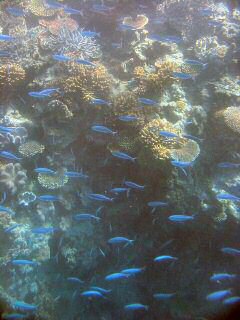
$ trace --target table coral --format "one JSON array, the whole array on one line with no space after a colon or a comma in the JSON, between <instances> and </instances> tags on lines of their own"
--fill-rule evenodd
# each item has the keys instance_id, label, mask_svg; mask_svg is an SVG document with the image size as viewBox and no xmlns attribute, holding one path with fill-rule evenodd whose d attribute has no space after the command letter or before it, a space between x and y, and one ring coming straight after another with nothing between
<instances>
[{"instance_id":1,"label":"table coral","mask_svg":"<svg viewBox=\"0 0 240 320\"><path fill-rule=\"evenodd\" d=\"M15 194L18 190L18 189L22 189L25 185L27 181L27 177L26 173L27 171L22 168L21 164L17 163L16 164L10 163L2 167L0 167L0 182L7 190L11 192L11 194Z\"/></svg>"}]
</instances>

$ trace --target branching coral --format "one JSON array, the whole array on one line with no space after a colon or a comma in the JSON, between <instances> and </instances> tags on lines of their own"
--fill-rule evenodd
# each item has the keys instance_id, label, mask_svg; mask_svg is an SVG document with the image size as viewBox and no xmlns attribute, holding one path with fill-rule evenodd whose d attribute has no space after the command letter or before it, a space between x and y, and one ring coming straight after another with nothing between
<instances>
[{"instance_id":1,"label":"branching coral","mask_svg":"<svg viewBox=\"0 0 240 320\"><path fill-rule=\"evenodd\" d=\"M25 71L19 64L13 63L7 63L9 64L4 64L0 66L0 87L1 95L2 95L10 90L14 90L14 89L18 88L18 86L23 84L26 76Z\"/></svg>"},{"instance_id":2,"label":"branching coral","mask_svg":"<svg viewBox=\"0 0 240 320\"><path fill-rule=\"evenodd\" d=\"M25 185L27 181L27 177L26 172L19 163L13 164L14 163L10 163L2 167L0 167L0 182L5 188L11 192L11 194L15 194L19 188L21 188Z\"/></svg>"},{"instance_id":3,"label":"branching coral","mask_svg":"<svg viewBox=\"0 0 240 320\"><path fill-rule=\"evenodd\" d=\"M109 75L107 72L106 68L100 65L93 69L76 63L72 63L67 66L67 70L70 76L65 79L62 84L64 92L72 98L72 94L77 94L78 100L82 99L86 102L90 101L94 97L98 97L105 98L109 96L110 90L110 86L111 80Z\"/></svg>"},{"instance_id":4,"label":"branching coral","mask_svg":"<svg viewBox=\"0 0 240 320\"><path fill-rule=\"evenodd\" d=\"M19 153L24 157L28 158L33 156L37 154L41 154L44 151L45 147L43 145L36 141L29 141L25 143L21 145L20 145L19 149Z\"/></svg>"}]
</instances>

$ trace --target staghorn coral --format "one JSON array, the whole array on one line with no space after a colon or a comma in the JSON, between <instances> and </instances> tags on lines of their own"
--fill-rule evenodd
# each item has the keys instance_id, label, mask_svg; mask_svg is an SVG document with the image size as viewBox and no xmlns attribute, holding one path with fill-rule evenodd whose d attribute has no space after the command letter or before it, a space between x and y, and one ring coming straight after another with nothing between
<instances>
[{"instance_id":1,"label":"staghorn coral","mask_svg":"<svg viewBox=\"0 0 240 320\"><path fill-rule=\"evenodd\" d=\"M79 64L73 63L67 64L67 71L72 76L65 78L62 84L63 88L66 95L70 96L72 99L72 94L76 94L78 100L83 98L83 101L88 102L94 97L100 97L105 98L109 96L110 90L111 79L108 73L106 68L104 66L100 65L93 69Z\"/></svg>"},{"instance_id":2,"label":"staghorn coral","mask_svg":"<svg viewBox=\"0 0 240 320\"><path fill-rule=\"evenodd\" d=\"M0 66L0 87L1 95L2 95L10 90L14 90L24 83L25 79L26 76L25 71L19 64L13 63L7 63L9 64L4 64Z\"/></svg>"},{"instance_id":3,"label":"staghorn coral","mask_svg":"<svg viewBox=\"0 0 240 320\"><path fill-rule=\"evenodd\" d=\"M181 148L177 149L170 150L170 154L173 159L178 161L191 162L193 161L199 156L200 152L200 148L197 142L196 142L192 140L187 140L183 145Z\"/></svg>"},{"instance_id":4,"label":"staghorn coral","mask_svg":"<svg viewBox=\"0 0 240 320\"><path fill-rule=\"evenodd\" d=\"M44 151L45 147L38 142L36 141L29 141L19 146L19 150L18 150L21 155L26 158L32 157L38 154L40 154Z\"/></svg>"},{"instance_id":5,"label":"staghorn coral","mask_svg":"<svg viewBox=\"0 0 240 320\"><path fill-rule=\"evenodd\" d=\"M23 187L26 184L27 180L26 170L22 168L21 164L17 163L16 164L10 163L2 167L0 167L0 182L7 190L11 192L11 194L15 194L18 190L18 189Z\"/></svg>"},{"instance_id":6,"label":"staghorn coral","mask_svg":"<svg viewBox=\"0 0 240 320\"><path fill-rule=\"evenodd\" d=\"M58 189L64 186L68 181L68 177L64 175L64 170L59 170L53 175L39 173L38 176L38 181L41 186L47 189L51 190Z\"/></svg>"}]
</instances>

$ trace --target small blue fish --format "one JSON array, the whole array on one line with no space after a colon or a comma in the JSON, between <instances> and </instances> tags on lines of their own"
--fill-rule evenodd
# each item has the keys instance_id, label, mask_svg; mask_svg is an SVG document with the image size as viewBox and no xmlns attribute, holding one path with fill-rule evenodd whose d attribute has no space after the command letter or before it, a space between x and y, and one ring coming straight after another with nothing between
<instances>
[{"instance_id":1,"label":"small blue fish","mask_svg":"<svg viewBox=\"0 0 240 320\"><path fill-rule=\"evenodd\" d=\"M143 98L138 98L138 102L145 105L156 105L159 104L155 101L151 99Z\"/></svg>"},{"instance_id":2,"label":"small blue fish","mask_svg":"<svg viewBox=\"0 0 240 320\"><path fill-rule=\"evenodd\" d=\"M15 155L14 154L7 151L0 151L0 157L11 160L19 161L23 159L21 158L20 158Z\"/></svg>"},{"instance_id":3,"label":"small blue fish","mask_svg":"<svg viewBox=\"0 0 240 320\"><path fill-rule=\"evenodd\" d=\"M24 16L25 14L24 10L20 8L14 7L9 7L7 8L6 9L7 13L9 13L11 15L18 17Z\"/></svg>"},{"instance_id":4,"label":"small blue fish","mask_svg":"<svg viewBox=\"0 0 240 320\"><path fill-rule=\"evenodd\" d=\"M25 303L27 302L20 301L16 301L12 304L13 308L21 310L24 312L25 311L36 311L38 307L36 305Z\"/></svg>"},{"instance_id":5,"label":"small blue fish","mask_svg":"<svg viewBox=\"0 0 240 320\"><path fill-rule=\"evenodd\" d=\"M97 98L93 98L90 103L90 104L95 105L109 105L107 106L111 105L111 103L105 100Z\"/></svg>"},{"instance_id":6,"label":"small blue fish","mask_svg":"<svg viewBox=\"0 0 240 320\"><path fill-rule=\"evenodd\" d=\"M32 231L32 233L37 234L46 234L53 233L58 230L57 228L53 227L36 227L38 228L34 228L30 231Z\"/></svg>"},{"instance_id":7,"label":"small blue fish","mask_svg":"<svg viewBox=\"0 0 240 320\"><path fill-rule=\"evenodd\" d=\"M117 188L113 188L109 191L112 193L117 194L127 192L129 191L129 188L121 187L115 187Z\"/></svg>"},{"instance_id":8,"label":"small blue fish","mask_svg":"<svg viewBox=\"0 0 240 320\"><path fill-rule=\"evenodd\" d=\"M203 64L205 63L202 62L197 60L194 60L188 59L183 62L186 64L196 66L200 66L205 69L207 67L208 63Z\"/></svg>"},{"instance_id":9,"label":"small blue fish","mask_svg":"<svg viewBox=\"0 0 240 320\"><path fill-rule=\"evenodd\" d=\"M105 277L106 282L107 281L111 281L124 279L128 279L129 277L129 275L121 273L114 273L112 274L111 274Z\"/></svg>"},{"instance_id":10,"label":"small blue fish","mask_svg":"<svg viewBox=\"0 0 240 320\"><path fill-rule=\"evenodd\" d=\"M44 94L40 92L28 92L28 95L32 97L40 99L44 99L49 98L49 94Z\"/></svg>"},{"instance_id":11,"label":"small blue fish","mask_svg":"<svg viewBox=\"0 0 240 320\"><path fill-rule=\"evenodd\" d=\"M112 292L112 290L103 288L102 287L92 286L89 288L92 290L98 291L105 294Z\"/></svg>"},{"instance_id":12,"label":"small blue fish","mask_svg":"<svg viewBox=\"0 0 240 320\"><path fill-rule=\"evenodd\" d=\"M139 118L137 116L133 115L121 115L123 116L119 116L118 119L121 121L128 122L137 121Z\"/></svg>"},{"instance_id":13,"label":"small blue fish","mask_svg":"<svg viewBox=\"0 0 240 320\"><path fill-rule=\"evenodd\" d=\"M107 127L100 125L95 125L97 126L92 126L91 129L92 130L96 132L102 133L106 134L115 135L118 133L113 131Z\"/></svg>"},{"instance_id":14,"label":"small blue fish","mask_svg":"<svg viewBox=\"0 0 240 320\"><path fill-rule=\"evenodd\" d=\"M82 34L83 36L88 37L94 38L95 37L99 37L102 35L100 33L93 31L83 31Z\"/></svg>"},{"instance_id":15,"label":"small blue fish","mask_svg":"<svg viewBox=\"0 0 240 320\"><path fill-rule=\"evenodd\" d=\"M37 173L46 174L55 175L56 173L56 172L50 169L46 168L43 168L39 167L41 168L36 168L33 170Z\"/></svg>"},{"instance_id":16,"label":"small blue fish","mask_svg":"<svg viewBox=\"0 0 240 320\"><path fill-rule=\"evenodd\" d=\"M71 59L72 58L63 55L59 55L55 54L56 55L52 55L52 58L57 61L64 62L70 61Z\"/></svg>"},{"instance_id":17,"label":"small blue fish","mask_svg":"<svg viewBox=\"0 0 240 320\"><path fill-rule=\"evenodd\" d=\"M144 305L140 303L132 303L134 304L129 304L124 306L124 310L127 311L147 311L149 307L146 305Z\"/></svg>"},{"instance_id":18,"label":"small blue fish","mask_svg":"<svg viewBox=\"0 0 240 320\"><path fill-rule=\"evenodd\" d=\"M153 297L158 300L162 300L163 301L168 300L175 296L177 294L175 293L155 293L157 294L153 294Z\"/></svg>"},{"instance_id":19,"label":"small blue fish","mask_svg":"<svg viewBox=\"0 0 240 320\"><path fill-rule=\"evenodd\" d=\"M36 197L39 199L37 200L43 201L47 201L45 202L50 201L60 201L60 198L58 196L52 195L43 195Z\"/></svg>"},{"instance_id":20,"label":"small blue fish","mask_svg":"<svg viewBox=\"0 0 240 320\"><path fill-rule=\"evenodd\" d=\"M6 228L4 228L4 232L6 233L10 233L18 227L23 225L21 224L16 223Z\"/></svg>"},{"instance_id":21,"label":"small blue fish","mask_svg":"<svg viewBox=\"0 0 240 320\"><path fill-rule=\"evenodd\" d=\"M151 201L147 203L148 206L154 208L160 207L164 207L168 206L168 203L167 202L157 201Z\"/></svg>"},{"instance_id":22,"label":"small blue fish","mask_svg":"<svg viewBox=\"0 0 240 320\"><path fill-rule=\"evenodd\" d=\"M135 27L132 25L127 24L123 23L119 24L119 26L118 30L120 31L124 31L128 30L133 31L137 30L136 27Z\"/></svg>"},{"instance_id":23,"label":"small blue fish","mask_svg":"<svg viewBox=\"0 0 240 320\"><path fill-rule=\"evenodd\" d=\"M164 137L167 138L178 138L180 137L176 134L168 131L160 131L159 134Z\"/></svg>"},{"instance_id":24,"label":"small blue fish","mask_svg":"<svg viewBox=\"0 0 240 320\"><path fill-rule=\"evenodd\" d=\"M173 222L181 223L194 220L194 217L193 216L185 215L172 215L168 217L169 220Z\"/></svg>"},{"instance_id":25,"label":"small blue fish","mask_svg":"<svg viewBox=\"0 0 240 320\"><path fill-rule=\"evenodd\" d=\"M134 189L143 191L145 187L144 185L140 185L134 182L130 181L124 181L124 184L128 187Z\"/></svg>"},{"instance_id":26,"label":"small blue fish","mask_svg":"<svg viewBox=\"0 0 240 320\"><path fill-rule=\"evenodd\" d=\"M193 166L193 161L191 162L187 162L175 160L172 160L171 163L174 166L179 168L183 171L186 176L187 176L187 172L183 169L188 168Z\"/></svg>"},{"instance_id":27,"label":"small blue fish","mask_svg":"<svg viewBox=\"0 0 240 320\"><path fill-rule=\"evenodd\" d=\"M93 200L103 202L113 202L114 200L114 198L110 198L110 197L100 194L89 194L87 195L90 200Z\"/></svg>"},{"instance_id":28,"label":"small blue fish","mask_svg":"<svg viewBox=\"0 0 240 320\"><path fill-rule=\"evenodd\" d=\"M64 8L64 5L54 1L47 0L47 1L45 0L44 6L45 4L47 8L50 9L60 9Z\"/></svg>"},{"instance_id":29,"label":"small blue fish","mask_svg":"<svg viewBox=\"0 0 240 320\"><path fill-rule=\"evenodd\" d=\"M144 268L127 268L129 269L124 269L119 272L130 275L135 275L141 273L146 269Z\"/></svg>"},{"instance_id":30,"label":"small blue fish","mask_svg":"<svg viewBox=\"0 0 240 320\"><path fill-rule=\"evenodd\" d=\"M16 130L15 129L15 128L6 127L4 126L0 126L0 132L3 133L10 133Z\"/></svg>"},{"instance_id":31,"label":"small blue fish","mask_svg":"<svg viewBox=\"0 0 240 320\"><path fill-rule=\"evenodd\" d=\"M111 151L111 154L115 157L120 159L127 160L134 162L135 162L136 158L135 156L135 158L131 156L126 153L119 151Z\"/></svg>"},{"instance_id":32,"label":"small blue fish","mask_svg":"<svg viewBox=\"0 0 240 320\"><path fill-rule=\"evenodd\" d=\"M222 249L221 247L221 252L225 254L232 255L230 256L240 257L240 250L238 249L233 248L229 247L223 247Z\"/></svg>"},{"instance_id":33,"label":"small blue fish","mask_svg":"<svg viewBox=\"0 0 240 320\"><path fill-rule=\"evenodd\" d=\"M183 136L184 138L192 140L201 142L205 140L198 137L188 134L183 134Z\"/></svg>"},{"instance_id":34,"label":"small blue fish","mask_svg":"<svg viewBox=\"0 0 240 320\"><path fill-rule=\"evenodd\" d=\"M239 305L240 301L240 296L232 296L234 297L230 297L223 300L223 304L226 305L232 305L238 303Z\"/></svg>"},{"instance_id":35,"label":"small blue fish","mask_svg":"<svg viewBox=\"0 0 240 320\"><path fill-rule=\"evenodd\" d=\"M93 10L99 12L106 12L110 11L114 9L114 7L106 6L108 5L101 4L97 5L99 4L94 4L92 7Z\"/></svg>"},{"instance_id":36,"label":"small blue fish","mask_svg":"<svg viewBox=\"0 0 240 320\"><path fill-rule=\"evenodd\" d=\"M15 39L15 38L9 35L0 34L0 41L14 41Z\"/></svg>"},{"instance_id":37,"label":"small blue fish","mask_svg":"<svg viewBox=\"0 0 240 320\"><path fill-rule=\"evenodd\" d=\"M15 215L15 213L10 209L4 206L0 205L0 211L3 212L8 213L10 215Z\"/></svg>"},{"instance_id":38,"label":"small blue fish","mask_svg":"<svg viewBox=\"0 0 240 320\"><path fill-rule=\"evenodd\" d=\"M210 277L210 280L214 282L224 281L227 280L231 280L236 279L237 276L235 274L221 273L217 273L219 274L215 274Z\"/></svg>"},{"instance_id":39,"label":"small blue fish","mask_svg":"<svg viewBox=\"0 0 240 320\"><path fill-rule=\"evenodd\" d=\"M173 72L173 76L176 78L184 80L193 79L193 76L191 74L180 72Z\"/></svg>"},{"instance_id":40,"label":"small blue fish","mask_svg":"<svg viewBox=\"0 0 240 320\"><path fill-rule=\"evenodd\" d=\"M79 221L91 221L95 220L96 221L100 221L101 219L101 218L96 216L92 214L86 213L78 213L80 214L75 214L73 217L74 220Z\"/></svg>"},{"instance_id":41,"label":"small blue fish","mask_svg":"<svg viewBox=\"0 0 240 320\"><path fill-rule=\"evenodd\" d=\"M78 284L82 284L85 282L80 279L76 277L69 277L68 276L67 281Z\"/></svg>"},{"instance_id":42,"label":"small blue fish","mask_svg":"<svg viewBox=\"0 0 240 320\"><path fill-rule=\"evenodd\" d=\"M64 175L70 178L81 178L85 179L89 178L89 176L80 172L70 171L68 171L64 173Z\"/></svg>"},{"instance_id":43,"label":"small blue fish","mask_svg":"<svg viewBox=\"0 0 240 320\"><path fill-rule=\"evenodd\" d=\"M63 8L63 11L68 14L81 14L79 15L83 16L83 12L80 10L74 9L66 6L66 7Z\"/></svg>"},{"instance_id":44,"label":"small blue fish","mask_svg":"<svg viewBox=\"0 0 240 320\"><path fill-rule=\"evenodd\" d=\"M217 166L220 168L239 168L240 166L240 164L227 162L221 162L223 163L219 163Z\"/></svg>"},{"instance_id":45,"label":"small blue fish","mask_svg":"<svg viewBox=\"0 0 240 320\"><path fill-rule=\"evenodd\" d=\"M45 89L39 92L41 94L50 96L51 95L57 92L58 92L59 94L60 90L59 88L47 88L49 89Z\"/></svg>"},{"instance_id":46,"label":"small blue fish","mask_svg":"<svg viewBox=\"0 0 240 320\"><path fill-rule=\"evenodd\" d=\"M6 50L0 50L0 57L4 57L2 58L7 57L11 57L11 53Z\"/></svg>"},{"instance_id":47,"label":"small blue fish","mask_svg":"<svg viewBox=\"0 0 240 320\"><path fill-rule=\"evenodd\" d=\"M131 244L135 241L133 240L131 240L125 237L114 237L108 240L109 245L110 244Z\"/></svg>"},{"instance_id":48,"label":"small blue fish","mask_svg":"<svg viewBox=\"0 0 240 320\"><path fill-rule=\"evenodd\" d=\"M206 300L209 301L213 302L216 301L223 300L232 294L232 293L231 289L226 289L228 290L222 290L213 292L206 296Z\"/></svg>"},{"instance_id":49,"label":"small blue fish","mask_svg":"<svg viewBox=\"0 0 240 320\"><path fill-rule=\"evenodd\" d=\"M155 258L154 259L155 262L168 262L177 261L178 259L179 258L168 255L161 255L163 256L159 256Z\"/></svg>"},{"instance_id":50,"label":"small blue fish","mask_svg":"<svg viewBox=\"0 0 240 320\"><path fill-rule=\"evenodd\" d=\"M10 314L4 314L2 315L3 319L4 320L13 320L26 319L27 315L16 313L12 313Z\"/></svg>"},{"instance_id":51,"label":"small blue fish","mask_svg":"<svg viewBox=\"0 0 240 320\"><path fill-rule=\"evenodd\" d=\"M90 61L82 59L76 59L75 62L79 64L86 65L84 66L89 66L96 67L96 64L95 64Z\"/></svg>"},{"instance_id":52,"label":"small blue fish","mask_svg":"<svg viewBox=\"0 0 240 320\"><path fill-rule=\"evenodd\" d=\"M217 194L216 198L218 199L216 200L223 200L236 201L240 201L240 198L234 195L225 193L219 193L221 194Z\"/></svg>"},{"instance_id":53,"label":"small blue fish","mask_svg":"<svg viewBox=\"0 0 240 320\"><path fill-rule=\"evenodd\" d=\"M221 27L225 24L221 21L211 20L213 21L209 21L208 24L210 26L217 27Z\"/></svg>"},{"instance_id":54,"label":"small blue fish","mask_svg":"<svg viewBox=\"0 0 240 320\"><path fill-rule=\"evenodd\" d=\"M94 290L87 290L89 291L85 291L81 293L81 297L82 296L90 298L102 298L104 297L101 292Z\"/></svg>"},{"instance_id":55,"label":"small blue fish","mask_svg":"<svg viewBox=\"0 0 240 320\"><path fill-rule=\"evenodd\" d=\"M10 262L14 265L37 265L39 264L35 261L29 260L19 259L15 259Z\"/></svg>"}]
</instances>

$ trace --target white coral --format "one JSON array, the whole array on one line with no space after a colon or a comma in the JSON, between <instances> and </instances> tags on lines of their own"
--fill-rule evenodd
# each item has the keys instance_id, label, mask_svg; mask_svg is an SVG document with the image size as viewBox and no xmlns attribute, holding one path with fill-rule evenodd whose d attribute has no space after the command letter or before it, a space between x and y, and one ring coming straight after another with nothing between
<instances>
[{"instance_id":1,"label":"white coral","mask_svg":"<svg viewBox=\"0 0 240 320\"><path fill-rule=\"evenodd\" d=\"M26 172L19 163L13 164L14 163L10 163L0 168L0 184L2 184L7 190L11 192L11 194L15 194L19 188L21 188L26 184L27 178Z\"/></svg>"}]
</instances>

